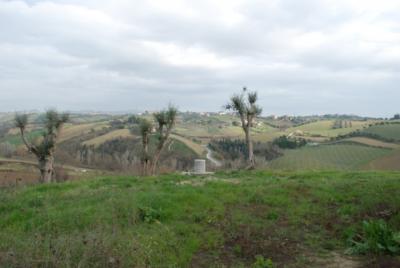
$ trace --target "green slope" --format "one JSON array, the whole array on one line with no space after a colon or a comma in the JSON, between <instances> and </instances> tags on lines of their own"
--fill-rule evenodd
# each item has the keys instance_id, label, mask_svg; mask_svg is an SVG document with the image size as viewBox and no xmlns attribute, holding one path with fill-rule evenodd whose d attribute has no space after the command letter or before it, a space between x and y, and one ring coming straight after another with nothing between
<instances>
[{"instance_id":1,"label":"green slope","mask_svg":"<svg viewBox=\"0 0 400 268\"><path fill-rule=\"evenodd\" d=\"M56 184L0 190L0 267L230 267L251 267L257 256L262 255L264 259L270 258L278 267L328 267L338 262L353 263L364 267L376 261L376 257L368 255L351 260L343 254L347 246L346 242L349 235L355 234L364 219L376 219L384 216L391 229L400 230L400 173L350 173L330 172L274 173L257 171L226 173L204 178L173 175L149 178L127 177L107 177ZM399 265L400 259L382 255L379 260Z\"/></svg>"},{"instance_id":2,"label":"green slope","mask_svg":"<svg viewBox=\"0 0 400 268\"><path fill-rule=\"evenodd\" d=\"M393 124L375 125L367 128L363 130L363 132L372 134L380 136L387 139L392 139L398 141L400 141L400 123L396 123L398 124Z\"/></svg>"},{"instance_id":3,"label":"green slope","mask_svg":"<svg viewBox=\"0 0 400 268\"><path fill-rule=\"evenodd\" d=\"M369 162L384 156L390 154L391 150L389 149L372 147L354 144L335 144L331 145L309 146L293 150L286 150L283 156L272 161L269 166L275 169L299 170L316 169L328 169L351 170L358 169Z\"/></svg>"}]
</instances>

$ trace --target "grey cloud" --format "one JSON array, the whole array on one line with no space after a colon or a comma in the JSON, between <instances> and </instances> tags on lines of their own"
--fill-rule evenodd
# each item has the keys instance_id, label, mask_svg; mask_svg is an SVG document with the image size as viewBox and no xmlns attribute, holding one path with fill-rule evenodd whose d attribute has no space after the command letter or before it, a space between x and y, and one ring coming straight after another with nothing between
<instances>
[{"instance_id":1,"label":"grey cloud","mask_svg":"<svg viewBox=\"0 0 400 268\"><path fill-rule=\"evenodd\" d=\"M184 110L219 110L229 96L244 85L259 91L260 101L266 113L282 114L337 113L356 113L368 115L387 116L399 111L396 99L400 97L397 87L400 62L398 37L400 22L395 15L400 8L385 0L379 3L379 12L372 12L373 6L366 10L358 10L357 6L364 7L364 1L320 1L314 0L238 1L222 2L218 6L214 1L150 2L121 0L111 1L88 1L64 0L60 1L0 1L0 110L40 109L57 106L61 109L126 110L154 110L172 101Z\"/></svg>"}]
</instances>

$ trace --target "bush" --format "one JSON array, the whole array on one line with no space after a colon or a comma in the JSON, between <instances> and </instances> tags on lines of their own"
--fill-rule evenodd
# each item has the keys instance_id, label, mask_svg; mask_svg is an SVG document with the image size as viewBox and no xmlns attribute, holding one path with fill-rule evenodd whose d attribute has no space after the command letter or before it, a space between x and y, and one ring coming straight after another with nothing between
<instances>
[{"instance_id":1,"label":"bush","mask_svg":"<svg viewBox=\"0 0 400 268\"><path fill-rule=\"evenodd\" d=\"M348 253L353 254L365 254L369 253L378 254L385 254L396 255L400 254L400 232L394 232L387 224L384 220L373 220L369 221L364 221L362 225L362 230L361 234L354 234L349 237L350 248L348 249Z\"/></svg>"},{"instance_id":2,"label":"bush","mask_svg":"<svg viewBox=\"0 0 400 268\"><path fill-rule=\"evenodd\" d=\"M280 136L273 141L273 144L283 149L294 149L299 148L306 145L307 143L305 139L299 138L298 139L294 138L289 138L286 136Z\"/></svg>"}]
</instances>

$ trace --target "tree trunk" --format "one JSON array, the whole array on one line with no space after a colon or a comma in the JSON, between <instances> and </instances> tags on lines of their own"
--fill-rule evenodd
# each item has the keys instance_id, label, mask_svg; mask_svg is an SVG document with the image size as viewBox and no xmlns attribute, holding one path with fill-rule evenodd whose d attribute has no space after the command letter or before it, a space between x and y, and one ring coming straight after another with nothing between
<instances>
[{"instance_id":1,"label":"tree trunk","mask_svg":"<svg viewBox=\"0 0 400 268\"><path fill-rule=\"evenodd\" d=\"M39 162L39 167L41 175L40 182L43 183L49 183L53 181L54 179L54 158L51 156L48 157L43 159L40 159Z\"/></svg>"},{"instance_id":2,"label":"tree trunk","mask_svg":"<svg viewBox=\"0 0 400 268\"><path fill-rule=\"evenodd\" d=\"M152 175L155 175L156 171L156 170L158 163L162 150L162 148L158 150L157 151L154 156L152 163L151 172Z\"/></svg>"},{"instance_id":3,"label":"tree trunk","mask_svg":"<svg viewBox=\"0 0 400 268\"><path fill-rule=\"evenodd\" d=\"M148 176L149 174L150 166L150 162L148 158L144 158L143 160L142 158L142 175L144 176Z\"/></svg>"},{"instance_id":4,"label":"tree trunk","mask_svg":"<svg viewBox=\"0 0 400 268\"><path fill-rule=\"evenodd\" d=\"M255 167L255 160L253 150L253 144L251 138L250 131L250 127L247 127L245 130L246 142L248 149L248 159L249 167L247 168L251 168L251 169Z\"/></svg>"},{"instance_id":5,"label":"tree trunk","mask_svg":"<svg viewBox=\"0 0 400 268\"><path fill-rule=\"evenodd\" d=\"M152 160L152 171L151 169L152 175L155 175L159 159L164 148L166 144L168 141L169 137L172 127L171 125L167 130L164 136L160 141L159 145L157 147L156 151ZM162 135L162 132L160 132L160 135Z\"/></svg>"},{"instance_id":6,"label":"tree trunk","mask_svg":"<svg viewBox=\"0 0 400 268\"><path fill-rule=\"evenodd\" d=\"M149 175L149 167L150 163L149 159L148 146L149 141L148 134L144 134L143 138L142 136L143 141L142 144L143 148L142 163L142 175L146 176Z\"/></svg>"}]
</instances>

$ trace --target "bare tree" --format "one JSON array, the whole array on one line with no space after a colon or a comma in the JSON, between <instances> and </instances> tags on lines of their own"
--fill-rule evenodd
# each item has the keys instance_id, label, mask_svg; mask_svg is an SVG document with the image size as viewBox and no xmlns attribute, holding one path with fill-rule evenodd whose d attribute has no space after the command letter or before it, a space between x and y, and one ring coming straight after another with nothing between
<instances>
[{"instance_id":1,"label":"bare tree","mask_svg":"<svg viewBox=\"0 0 400 268\"><path fill-rule=\"evenodd\" d=\"M25 133L28 122L28 116L25 114L15 116L15 124L20 130L21 136L24 143L30 152L34 154L38 161L38 167L41 174L40 183L48 183L53 181L55 173L54 168L54 155L56 147L57 142L63 126L69 119L69 115L65 113L60 114L54 110L50 110L46 112L44 121L45 125L45 130L43 134L42 139L36 145L28 140Z\"/></svg>"},{"instance_id":2,"label":"bare tree","mask_svg":"<svg viewBox=\"0 0 400 268\"><path fill-rule=\"evenodd\" d=\"M155 121L157 122L157 135L158 143L152 161L152 174L155 174L159 159L162 152L164 148L167 143L172 130L175 124L178 111L176 107L169 105L169 107L165 110L158 112L154 114Z\"/></svg>"},{"instance_id":3,"label":"bare tree","mask_svg":"<svg viewBox=\"0 0 400 268\"><path fill-rule=\"evenodd\" d=\"M150 136L153 127L152 122L146 119L142 119L139 124L141 136L142 136L142 156L141 160L142 164L142 175L148 175L151 164L151 160L149 152L149 146Z\"/></svg>"},{"instance_id":4,"label":"bare tree","mask_svg":"<svg viewBox=\"0 0 400 268\"><path fill-rule=\"evenodd\" d=\"M249 168L255 168L255 160L253 150L253 145L251 137L251 127L253 127L254 119L262 113L262 109L256 104L258 96L257 97L257 92L249 92L245 86L241 94L236 94L232 96L229 103L225 107L226 109L234 111L241 119L241 125L244 132L247 146L248 150L248 156Z\"/></svg>"}]
</instances>

